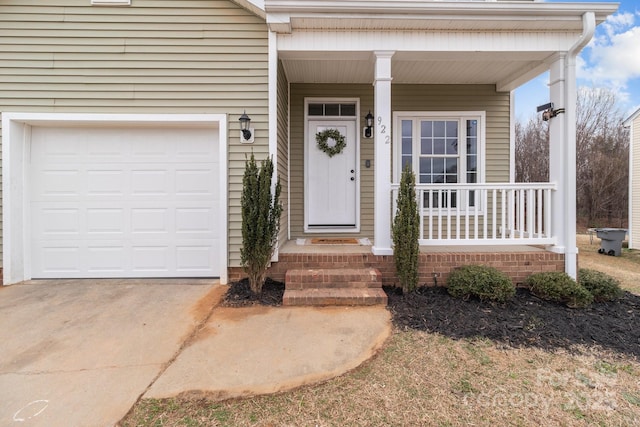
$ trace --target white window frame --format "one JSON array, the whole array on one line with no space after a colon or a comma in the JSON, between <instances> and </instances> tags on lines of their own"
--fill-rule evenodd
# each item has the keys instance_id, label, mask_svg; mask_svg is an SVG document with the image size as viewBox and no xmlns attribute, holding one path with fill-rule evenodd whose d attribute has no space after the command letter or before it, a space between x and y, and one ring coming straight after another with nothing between
<instances>
[{"instance_id":1,"label":"white window frame","mask_svg":"<svg viewBox=\"0 0 640 427\"><path fill-rule=\"evenodd\" d=\"M458 121L463 132L459 136L460 140L466 139L466 135L462 124L468 120L478 120L478 135L477 184L486 183L486 111L405 111L403 112L393 112L393 119L394 127L393 134L394 138L393 157L393 177L394 183L399 183L401 174L402 150L402 120L414 120L412 159L412 167L416 176L416 183L419 184L419 158L420 146L418 138L420 134L415 132L421 120L445 120ZM467 167L466 160L466 144L459 144L464 148L458 154L459 161L458 170L458 183L466 184ZM478 197L476 201L476 206L471 208L481 214L483 210L482 198ZM462 213L470 207L466 204L459 207ZM457 208L450 208L442 207L441 210L454 210Z\"/></svg>"}]
</instances>

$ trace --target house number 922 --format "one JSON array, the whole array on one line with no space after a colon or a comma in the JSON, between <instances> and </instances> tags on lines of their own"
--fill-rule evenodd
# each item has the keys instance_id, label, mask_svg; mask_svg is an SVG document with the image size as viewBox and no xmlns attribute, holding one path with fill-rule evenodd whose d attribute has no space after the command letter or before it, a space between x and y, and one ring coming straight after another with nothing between
<instances>
[{"instance_id":1,"label":"house number 922","mask_svg":"<svg viewBox=\"0 0 640 427\"><path fill-rule=\"evenodd\" d=\"M380 132L380 133L384 135L384 140L385 144L390 144L390 135L388 135L386 131L387 125L383 124L382 123L383 120L381 116L378 116L377 121L379 126Z\"/></svg>"}]
</instances>

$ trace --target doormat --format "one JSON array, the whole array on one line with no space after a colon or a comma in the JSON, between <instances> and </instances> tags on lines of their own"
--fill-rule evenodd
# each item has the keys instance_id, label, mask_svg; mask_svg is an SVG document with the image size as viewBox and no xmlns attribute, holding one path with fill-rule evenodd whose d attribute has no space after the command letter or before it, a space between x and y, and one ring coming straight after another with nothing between
<instances>
[{"instance_id":1,"label":"doormat","mask_svg":"<svg viewBox=\"0 0 640 427\"><path fill-rule=\"evenodd\" d=\"M321 245L349 245L347 244L357 245L361 243L355 238L312 238L309 243L316 245L320 244Z\"/></svg>"}]
</instances>

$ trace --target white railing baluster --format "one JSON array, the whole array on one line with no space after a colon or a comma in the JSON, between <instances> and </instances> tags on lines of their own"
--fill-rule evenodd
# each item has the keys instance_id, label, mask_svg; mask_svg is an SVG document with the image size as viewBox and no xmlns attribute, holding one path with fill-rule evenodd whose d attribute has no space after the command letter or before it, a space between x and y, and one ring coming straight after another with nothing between
<instances>
[{"instance_id":1,"label":"white railing baluster","mask_svg":"<svg viewBox=\"0 0 640 427\"><path fill-rule=\"evenodd\" d=\"M551 222L551 192L555 190L555 184L547 183L491 183L489 184L416 184L416 192L419 205L421 244L463 245L502 244L555 244ZM393 214L396 212L399 184L392 184ZM474 204L470 207L472 191L474 195Z\"/></svg>"},{"instance_id":2,"label":"white railing baluster","mask_svg":"<svg viewBox=\"0 0 640 427\"><path fill-rule=\"evenodd\" d=\"M492 233L491 237L493 238L497 238L497 190L493 188L492 193Z\"/></svg>"}]
</instances>

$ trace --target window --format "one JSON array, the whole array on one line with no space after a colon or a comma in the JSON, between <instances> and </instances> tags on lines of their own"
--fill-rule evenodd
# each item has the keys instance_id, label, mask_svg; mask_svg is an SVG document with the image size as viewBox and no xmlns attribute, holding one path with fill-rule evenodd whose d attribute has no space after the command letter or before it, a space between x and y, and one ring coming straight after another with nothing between
<instances>
[{"instance_id":1,"label":"window","mask_svg":"<svg viewBox=\"0 0 640 427\"><path fill-rule=\"evenodd\" d=\"M308 116L326 116L347 117L351 117L356 116L356 103L308 103Z\"/></svg>"},{"instance_id":2,"label":"window","mask_svg":"<svg viewBox=\"0 0 640 427\"><path fill-rule=\"evenodd\" d=\"M411 165L418 184L441 184L474 183L482 182L483 127L484 113L460 113L452 114L426 113L422 115L399 113L396 116L396 139L399 143L396 148L397 168L395 172L396 182L399 180L400 172L404 166ZM430 199L425 194L424 207L443 207L457 208L459 200L455 191L440 193L433 192ZM474 191L470 191L460 207L475 207L476 203Z\"/></svg>"}]
</instances>

